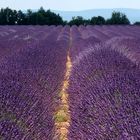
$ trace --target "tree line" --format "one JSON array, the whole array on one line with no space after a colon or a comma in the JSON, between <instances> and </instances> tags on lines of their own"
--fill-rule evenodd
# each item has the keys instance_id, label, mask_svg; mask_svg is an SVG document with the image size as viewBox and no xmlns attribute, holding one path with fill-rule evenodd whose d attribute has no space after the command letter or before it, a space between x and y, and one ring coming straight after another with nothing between
<instances>
[{"instance_id":1,"label":"tree line","mask_svg":"<svg viewBox=\"0 0 140 140\"><path fill-rule=\"evenodd\" d=\"M19 11L13 10L9 8L7 8L3 9L3 7L0 11L0 25L59 25L64 24L64 22L61 16L58 15L54 13L49 10L45 11L42 7L36 12L34 12L30 10L26 10L28 11L25 13L20 10Z\"/></svg>"},{"instance_id":2,"label":"tree line","mask_svg":"<svg viewBox=\"0 0 140 140\"><path fill-rule=\"evenodd\" d=\"M84 18L80 16L76 17L73 17L71 21L68 23L71 25L75 25L73 24L78 25L82 25L80 24L85 25L117 25L121 24L126 25L130 24L130 22L126 15L122 13L118 12L113 12L111 18L110 18L106 20L105 21L104 17L101 16L93 17L90 19L89 20L83 19Z\"/></svg>"},{"instance_id":3,"label":"tree line","mask_svg":"<svg viewBox=\"0 0 140 140\"><path fill-rule=\"evenodd\" d=\"M69 21L64 21L60 15L53 12L49 10L45 11L42 6L38 11L34 12L30 10L27 10L27 12L22 12L21 10L17 11L18 10L13 10L7 7L6 9L2 8L0 11L0 25L78 25L76 26L83 25L115 25L122 24L126 25L130 24L130 22L126 15L122 13L118 12L113 12L111 18L107 19L107 20L102 17L103 16L92 17L92 18L87 20L80 16L74 17L68 22ZM140 22L136 22L135 24L139 25L140 23Z\"/></svg>"}]
</instances>

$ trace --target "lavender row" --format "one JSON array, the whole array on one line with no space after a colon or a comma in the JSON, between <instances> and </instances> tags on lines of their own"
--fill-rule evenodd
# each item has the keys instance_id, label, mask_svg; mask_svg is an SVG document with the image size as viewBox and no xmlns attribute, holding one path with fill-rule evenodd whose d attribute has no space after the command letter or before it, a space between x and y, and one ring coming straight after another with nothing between
<instances>
[{"instance_id":1,"label":"lavender row","mask_svg":"<svg viewBox=\"0 0 140 140\"><path fill-rule=\"evenodd\" d=\"M47 139L49 140L53 139L54 129L54 124L53 115L58 104L59 104L59 100L58 93L60 92L65 71L66 57L67 53L68 45L65 41L56 41L57 37L61 31L61 27L55 27L54 31L48 35L48 38L42 40L35 44L31 42L29 42L28 48L25 43L24 46L19 52L16 52L2 60L0 64L0 138L4 140L18 140L22 139L29 140L43 140Z\"/></svg>"},{"instance_id":2,"label":"lavender row","mask_svg":"<svg viewBox=\"0 0 140 140\"><path fill-rule=\"evenodd\" d=\"M111 49L105 46L98 46L97 49L92 49L86 53L81 56L79 60L75 60L74 62L70 80L68 94L69 92L69 100L71 116L71 124L69 130L69 140L98 140L96 139L105 140L126 140L130 139L132 140L136 140L140 139L140 87L140 70L138 66L127 58L118 52Z\"/></svg>"},{"instance_id":3,"label":"lavender row","mask_svg":"<svg viewBox=\"0 0 140 140\"><path fill-rule=\"evenodd\" d=\"M82 26L78 27L76 26L72 26L71 30L72 40L72 46L70 50L71 52L70 54L73 61L80 55L86 51L90 48L94 47L97 44L107 44L113 48L114 48L120 52L120 50L124 50L126 54L127 53L127 49L125 48L129 48L130 51L131 49L130 54L131 52L134 54L133 57L135 57L135 54L136 54L137 59L133 58L130 58L134 60L133 61L138 61L139 59L138 54L139 56L139 51L135 48L139 49L139 35L140 31L138 27L136 26L123 26L125 27L119 26L86 26L88 27Z\"/></svg>"},{"instance_id":4,"label":"lavender row","mask_svg":"<svg viewBox=\"0 0 140 140\"><path fill-rule=\"evenodd\" d=\"M117 38L112 38L112 39L106 42L107 46L112 49L118 52L122 55L129 59L132 62L139 66L140 66L140 42L138 38L128 37L115 37Z\"/></svg>"},{"instance_id":5,"label":"lavender row","mask_svg":"<svg viewBox=\"0 0 140 140\"><path fill-rule=\"evenodd\" d=\"M92 46L101 42L99 39L94 36L91 35L91 31L90 33L86 28L87 27L80 26L79 28L76 26L72 26L71 29L72 45L70 49L70 55L72 59L73 62L76 58L76 57L80 55L80 53L81 53L88 49L90 45L92 48Z\"/></svg>"},{"instance_id":6,"label":"lavender row","mask_svg":"<svg viewBox=\"0 0 140 140\"><path fill-rule=\"evenodd\" d=\"M5 26L0 26L0 32L1 30L0 37L0 60L4 57L9 57L7 56L11 55L16 52L20 51L22 48L27 47L31 44L34 45L35 45L39 42L47 37L52 31L54 32L52 27L49 27L49 28L46 26L42 28L38 27L34 27L30 26L26 27L27 26Z\"/></svg>"}]
</instances>

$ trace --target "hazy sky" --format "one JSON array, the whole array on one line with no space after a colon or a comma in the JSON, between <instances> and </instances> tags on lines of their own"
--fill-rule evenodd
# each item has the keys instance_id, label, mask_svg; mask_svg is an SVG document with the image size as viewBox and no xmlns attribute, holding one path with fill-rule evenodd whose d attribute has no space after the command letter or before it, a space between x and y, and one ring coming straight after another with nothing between
<instances>
[{"instance_id":1,"label":"hazy sky","mask_svg":"<svg viewBox=\"0 0 140 140\"><path fill-rule=\"evenodd\" d=\"M30 9L37 9L42 6L46 9L60 10L71 11L75 11L89 9L109 8L131 8L140 9L140 0L0 0L0 7L9 7L15 9L25 9L23 10Z\"/></svg>"}]
</instances>

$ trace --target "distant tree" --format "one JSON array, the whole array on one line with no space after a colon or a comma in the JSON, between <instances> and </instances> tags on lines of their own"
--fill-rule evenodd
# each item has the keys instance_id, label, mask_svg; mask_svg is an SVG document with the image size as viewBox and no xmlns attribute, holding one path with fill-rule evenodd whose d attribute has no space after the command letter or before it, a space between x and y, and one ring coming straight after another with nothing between
<instances>
[{"instance_id":1,"label":"distant tree","mask_svg":"<svg viewBox=\"0 0 140 140\"><path fill-rule=\"evenodd\" d=\"M134 25L140 25L140 22L135 22Z\"/></svg>"},{"instance_id":2,"label":"distant tree","mask_svg":"<svg viewBox=\"0 0 140 140\"><path fill-rule=\"evenodd\" d=\"M90 23L92 25L101 25L105 24L105 19L103 17L99 16L97 17L92 17Z\"/></svg>"},{"instance_id":3,"label":"distant tree","mask_svg":"<svg viewBox=\"0 0 140 140\"><path fill-rule=\"evenodd\" d=\"M15 25L17 20L17 11L16 10L12 10L7 7L8 8L2 9L0 11L0 24L3 25Z\"/></svg>"},{"instance_id":4,"label":"distant tree","mask_svg":"<svg viewBox=\"0 0 140 140\"><path fill-rule=\"evenodd\" d=\"M63 25L63 21L62 17L58 14L54 14L56 13L49 11L51 10L47 10L46 15L46 24L49 25Z\"/></svg>"},{"instance_id":5,"label":"distant tree","mask_svg":"<svg viewBox=\"0 0 140 140\"><path fill-rule=\"evenodd\" d=\"M106 25L107 25L111 24L112 26L112 22L111 19L107 19L106 21Z\"/></svg>"},{"instance_id":6,"label":"distant tree","mask_svg":"<svg viewBox=\"0 0 140 140\"><path fill-rule=\"evenodd\" d=\"M17 20L16 24L21 25L26 25L27 23L27 19L25 14L20 10L17 12Z\"/></svg>"},{"instance_id":7,"label":"distant tree","mask_svg":"<svg viewBox=\"0 0 140 140\"><path fill-rule=\"evenodd\" d=\"M5 13L5 9L2 8L0 11L0 25L5 25L7 20L6 17Z\"/></svg>"},{"instance_id":8,"label":"distant tree","mask_svg":"<svg viewBox=\"0 0 140 140\"><path fill-rule=\"evenodd\" d=\"M15 10L10 10L9 19L9 24L11 25L15 25L17 22L17 11Z\"/></svg>"},{"instance_id":9,"label":"distant tree","mask_svg":"<svg viewBox=\"0 0 140 140\"><path fill-rule=\"evenodd\" d=\"M30 17L30 24L33 25L37 25L39 21L38 17L38 13L37 12L33 12L31 16Z\"/></svg>"},{"instance_id":10,"label":"distant tree","mask_svg":"<svg viewBox=\"0 0 140 140\"><path fill-rule=\"evenodd\" d=\"M47 24L46 23L46 11L42 8L44 7L41 7L36 14L36 24L43 25Z\"/></svg>"},{"instance_id":11,"label":"distant tree","mask_svg":"<svg viewBox=\"0 0 140 140\"><path fill-rule=\"evenodd\" d=\"M68 21L63 21L63 25L62 23L63 26L68 25Z\"/></svg>"},{"instance_id":12,"label":"distant tree","mask_svg":"<svg viewBox=\"0 0 140 140\"><path fill-rule=\"evenodd\" d=\"M112 25L117 24L130 24L130 22L125 14L118 12L113 12L112 15L112 17L106 21L106 24L114 24Z\"/></svg>"},{"instance_id":13,"label":"distant tree","mask_svg":"<svg viewBox=\"0 0 140 140\"><path fill-rule=\"evenodd\" d=\"M90 24L91 20L89 19L86 20L85 18L84 23L85 27L86 25L90 25L91 23Z\"/></svg>"},{"instance_id":14,"label":"distant tree","mask_svg":"<svg viewBox=\"0 0 140 140\"><path fill-rule=\"evenodd\" d=\"M28 9L26 15L25 13L26 24L29 25L31 24L31 17L33 13L30 9Z\"/></svg>"},{"instance_id":15,"label":"distant tree","mask_svg":"<svg viewBox=\"0 0 140 140\"><path fill-rule=\"evenodd\" d=\"M39 13L45 16L46 12L43 7L39 7L41 8L38 10L38 14Z\"/></svg>"},{"instance_id":16,"label":"distant tree","mask_svg":"<svg viewBox=\"0 0 140 140\"><path fill-rule=\"evenodd\" d=\"M78 16L76 17L72 17L72 20L67 24L71 25L75 25L79 26L80 25L84 25L85 23L85 19L82 18L84 17Z\"/></svg>"}]
</instances>

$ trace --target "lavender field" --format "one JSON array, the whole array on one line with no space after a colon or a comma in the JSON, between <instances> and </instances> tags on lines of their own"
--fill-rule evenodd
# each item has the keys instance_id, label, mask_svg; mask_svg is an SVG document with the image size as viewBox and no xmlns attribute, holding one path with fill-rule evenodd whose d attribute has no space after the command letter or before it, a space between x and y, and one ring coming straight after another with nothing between
<instances>
[{"instance_id":1,"label":"lavender field","mask_svg":"<svg viewBox=\"0 0 140 140\"><path fill-rule=\"evenodd\" d=\"M0 26L0 140L140 140L140 27L127 25L123 26L108 25L108 26L89 26L63 26Z\"/></svg>"}]
</instances>

